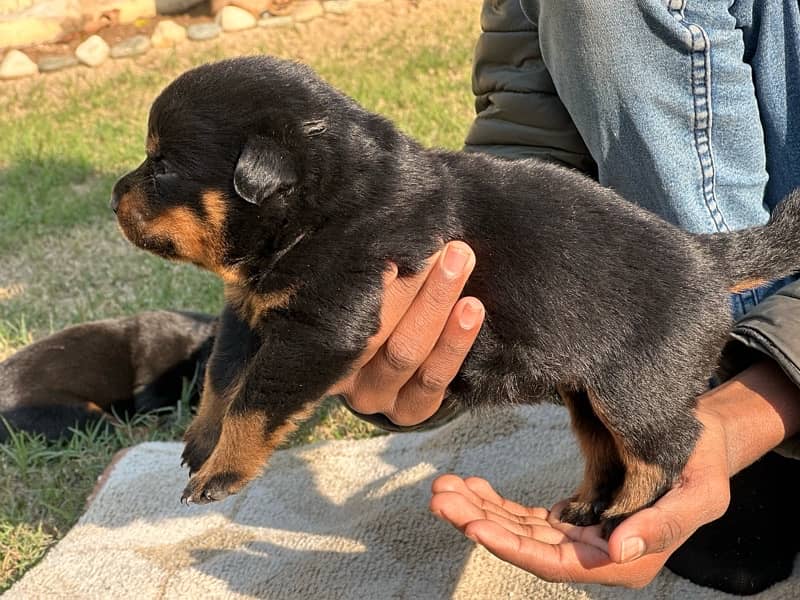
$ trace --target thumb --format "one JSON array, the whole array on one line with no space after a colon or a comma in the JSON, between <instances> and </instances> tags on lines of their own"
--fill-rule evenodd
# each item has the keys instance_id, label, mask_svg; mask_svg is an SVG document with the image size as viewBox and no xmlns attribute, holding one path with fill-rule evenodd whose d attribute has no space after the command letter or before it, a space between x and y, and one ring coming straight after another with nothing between
<instances>
[{"instance_id":1,"label":"thumb","mask_svg":"<svg viewBox=\"0 0 800 600\"><path fill-rule=\"evenodd\" d=\"M728 489L718 490L706 481L704 485L680 485L669 492L653 505L632 515L618 526L609 539L608 550L610 558L617 563L627 563L647 554L672 553L701 526L722 516L727 508Z\"/></svg>"}]
</instances>

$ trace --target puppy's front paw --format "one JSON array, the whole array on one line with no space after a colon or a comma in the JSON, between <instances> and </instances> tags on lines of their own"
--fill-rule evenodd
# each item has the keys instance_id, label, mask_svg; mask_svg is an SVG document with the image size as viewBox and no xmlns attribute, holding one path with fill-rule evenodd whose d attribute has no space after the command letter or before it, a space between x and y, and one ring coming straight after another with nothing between
<instances>
[{"instance_id":1,"label":"puppy's front paw","mask_svg":"<svg viewBox=\"0 0 800 600\"><path fill-rule=\"evenodd\" d=\"M197 420L190 425L184 435L185 447L182 454L182 465L188 466L190 477L194 474L198 472L207 461L211 455L218 441L220 428L206 425L202 425Z\"/></svg>"},{"instance_id":2,"label":"puppy's front paw","mask_svg":"<svg viewBox=\"0 0 800 600\"><path fill-rule=\"evenodd\" d=\"M207 477L199 473L191 478L184 490L181 497L181 503L188 504L205 504L222 500L240 491L246 483L239 473L232 472L225 472Z\"/></svg>"}]
</instances>

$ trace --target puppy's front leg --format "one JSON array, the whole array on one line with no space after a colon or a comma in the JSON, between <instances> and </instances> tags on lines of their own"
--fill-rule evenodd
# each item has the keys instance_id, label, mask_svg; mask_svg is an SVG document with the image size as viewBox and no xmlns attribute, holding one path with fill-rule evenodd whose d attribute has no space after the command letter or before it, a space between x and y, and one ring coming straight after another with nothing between
<instances>
[{"instance_id":1,"label":"puppy's front leg","mask_svg":"<svg viewBox=\"0 0 800 600\"><path fill-rule=\"evenodd\" d=\"M333 348L322 340L318 332L306 325L296 324L281 319L282 323L272 323L259 350L245 371L222 420L220 436L210 457L190 480L183 493L182 501L193 503L205 503L222 499L241 490L247 483L257 477L271 454L302 421L309 417L315 406L329 388L346 373L360 353L360 349Z\"/></svg>"},{"instance_id":2,"label":"puppy's front leg","mask_svg":"<svg viewBox=\"0 0 800 600\"><path fill-rule=\"evenodd\" d=\"M190 475L198 471L211 455L221 434L223 418L236 390L236 384L241 381L247 365L259 348L259 337L230 306L226 305L221 315L213 349L206 368L198 412L184 435L185 446L182 458L183 463L189 467Z\"/></svg>"}]
</instances>

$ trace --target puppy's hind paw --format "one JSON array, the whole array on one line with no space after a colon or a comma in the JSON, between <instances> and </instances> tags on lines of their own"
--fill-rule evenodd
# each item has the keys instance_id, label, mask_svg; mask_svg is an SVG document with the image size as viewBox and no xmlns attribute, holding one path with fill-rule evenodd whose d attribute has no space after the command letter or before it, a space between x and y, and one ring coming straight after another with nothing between
<instances>
[{"instance_id":1,"label":"puppy's hind paw","mask_svg":"<svg viewBox=\"0 0 800 600\"><path fill-rule=\"evenodd\" d=\"M595 503L587 502L571 501L565 506L560 515L560 521L578 526L589 526L594 525L600 522L600 512Z\"/></svg>"}]
</instances>

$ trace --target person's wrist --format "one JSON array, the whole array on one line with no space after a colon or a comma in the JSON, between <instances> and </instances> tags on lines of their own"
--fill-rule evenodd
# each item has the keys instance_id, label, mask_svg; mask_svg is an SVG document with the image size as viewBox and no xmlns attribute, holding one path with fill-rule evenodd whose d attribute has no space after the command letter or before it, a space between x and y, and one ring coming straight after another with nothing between
<instances>
[{"instance_id":1,"label":"person's wrist","mask_svg":"<svg viewBox=\"0 0 800 600\"><path fill-rule=\"evenodd\" d=\"M729 476L732 476L777 446L783 441L800 430L800 391L786 376L779 367L770 361L764 361L753 365L732 379L702 395L698 400L697 415L705 426L719 427L725 441L725 447L729 465Z\"/></svg>"}]
</instances>

